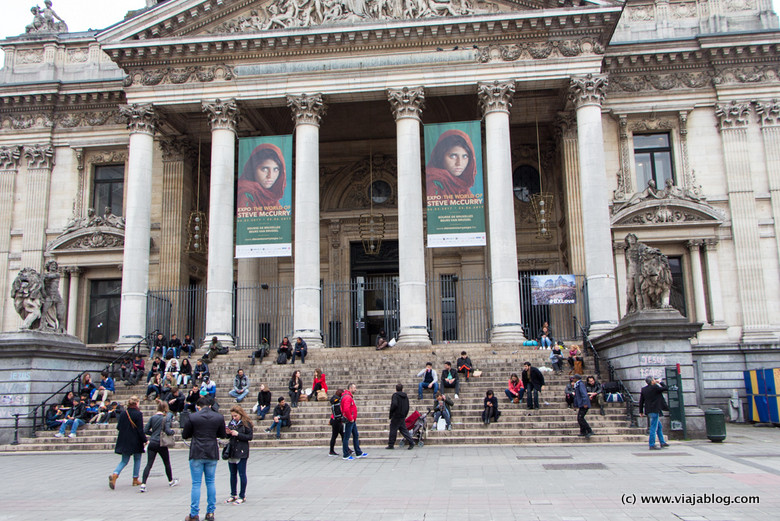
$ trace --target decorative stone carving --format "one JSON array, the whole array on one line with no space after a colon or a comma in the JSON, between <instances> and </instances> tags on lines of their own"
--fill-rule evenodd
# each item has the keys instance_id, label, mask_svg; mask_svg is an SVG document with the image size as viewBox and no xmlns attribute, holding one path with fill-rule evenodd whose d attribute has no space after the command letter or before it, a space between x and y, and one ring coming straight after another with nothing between
<instances>
[{"instance_id":1,"label":"decorative stone carving","mask_svg":"<svg viewBox=\"0 0 780 521\"><path fill-rule=\"evenodd\" d=\"M121 230L125 229L125 220L121 217L113 214L110 207L106 207L102 217L97 216L93 208L87 208L87 217L75 218L71 219L66 225L61 236L69 234L79 230L90 228L105 227L115 228Z\"/></svg>"},{"instance_id":2,"label":"decorative stone carving","mask_svg":"<svg viewBox=\"0 0 780 521\"><path fill-rule=\"evenodd\" d=\"M328 232L331 249L339 250L341 243L340 237L341 231L341 222L337 219L332 219L329 223Z\"/></svg>"},{"instance_id":3,"label":"decorative stone carving","mask_svg":"<svg viewBox=\"0 0 780 521\"><path fill-rule=\"evenodd\" d=\"M321 119L327 112L327 106L323 100L322 94L318 94L308 95L304 93L300 95L287 95L287 106L292 110L292 118L296 125L307 124L319 126Z\"/></svg>"},{"instance_id":4,"label":"decorative stone carving","mask_svg":"<svg viewBox=\"0 0 780 521\"><path fill-rule=\"evenodd\" d=\"M70 244L67 249L82 249L87 250L107 248L122 248L124 245L124 237L122 236L110 235L98 230L88 235L81 237Z\"/></svg>"},{"instance_id":5,"label":"decorative stone carving","mask_svg":"<svg viewBox=\"0 0 780 521\"><path fill-rule=\"evenodd\" d=\"M411 118L420 120L421 111L425 106L425 99L424 88L422 86L413 88L405 87L399 89L388 89L387 93L389 102L390 102L394 117L396 121L403 118Z\"/></svg>"},{"instance_id":6,"label":"decorative stone carving","mask_svg":"<svg viewBox=\"0 0 780 521\"><path fill-rule=\"evenodd\" d=\"M589 74L584 77L575 77L570 79L570 89L569 98L576 108L587 105L595 104L600 106L604 101L609 83L606 75L597 75Z\"/></svg>"},{"instance_id":7,"label":"decorative stone carving","mask_svg":"<svg viewBox=\"0 0 780 521\"><path fill-rule=\"evenodd\" d=\"M709 71L694 71L690 72L684 72L661 74L620 75L610 74L610 82L608 88L608 92L635 92L661 90L668 90L684 88L702 88L711 86L713 82L712 76Z\"/></svg>"},{"instance_id":8,"label":"decorative stone carving","mask_svg":"<svg viewBox=\"0 0 780 521\"><path fill-rule=\"evenodd\" d=\"M716 105L715 114L719 119L719 131L730 129L741 128L747 128L749 121L750 103L737 103L735 99L730 104L720 104Z\"/></svg>"},{"instance_id":9,"label":"decorative stone carving","mask_svg":"<svg viewBox=\"0 0 780 521\"><path fill-rule=\"evenodd\" d=\"M735 12L751 10L756 9L755 0L721 0L721 6L725 12Z\"/></svg>"},{"instance_id":10,"label":"decorative stone carving","mask_svg":"<svg viewBox=\"0 0 780 521\"><path fill-rule=\"evenodd\" d=\"M515 84L513 81L501 82L497 80L491 83L479 83L477 87L477 92L480 106L484 116L492 112L510 112L512 101L515 91Z\"/></svg>"},{"instance_id":11,"label":"decorative stone carving","mask_svg":"<svg viewBox=\"0 0 780 521\"><path fill-rule=\"evenodd\" d=\"M657 249L640 242L635 234L630 233L625 237L626 249L626 257L628 261L627 286L627 313L633 313L648 309L660 309L669 308L670 291L672 283L672 278L668 258Z\"/></svg>"},{"instance_id":12,"label":"decorative stone carving","mask_svg":"<svg viewBox=\"0 0 780 521\"><path fill-rule=\"evenodd\" d=\"M23 156L28 159L28 169L43 169L50 170L54 165L54 148L50 145L33 145L33 146L24 146Z\"/></svg>"},{"instance_id":13,"label":"decorative stone carving","mask_svg":"<svg viewBox=\"0 0 780 521\"><path fill-rule=\"evenodd\" d=\"M207 117L212 131L220 129L230 130L235 132L238 124L239 114L238 106L235 99L231 99L223 101L217 98L214 103L202 103L202 110L207 113Z\"/></svg>"},{"instance_id":14,"label":"decorative stone carving","mask_svg":"<svg viewBox=\"0 0 780 521\"><path fill-rule=\"evenodd\" d=\"M683 185L692 192L692 194L701 199L705 199L701 186L696 183L695 171L690 168L689 152L688 151L687 131L688 111L679 111L678 116L679 129L681 145L682 166L683 176Z\"/></svg>"},{"instance_id":15,"label":"decorative stone carving","mask_svg":"<svg viewBox=\"0 0 780 521\"><path fill-rule=\"evenodd\" d=\"M762 127L776 126L780 125L780 102L776 99L766 102L759 101L755 103L755 109Z\"/></svg>"},{"instance_id":16,"label":"decorative stone carving","mask_svg":"<svg viewBox=\"0 0 780 521\"><path fill-rule=\"evenodd\" d=\"M38 113L40 114L8 114L3 116L0 125L3 129L21 130L35 128L50 128L53 126L53 122L51 118L48 114Z\"/></svg>"},{"instance_id":17,"label":"decorative stone carving","mask_svg":"<svg viewBox=\"0 0 780 521\"><path fill-rule=\"evenodd\" d=\"M158 117L152 104L133 104L131 105L121 105L119 108L120 114L126 118L128 129L133 133L145 133L154 135L158 122Z\"/></svg>"},{"instance_id":18,"label":"decorative stone carving","mask_svg":"<svg viewBox=\"0 0 780 521\"><path fill-rule=\"evenodd\" d=\"M375 2L368 0L273 0L263 9L250 11L219 25L210 31L217 34L232 33L254 33L262 31L295 27L306 27L325 24L351 24L381 20L412 19L480 14L499 11L498 6L491 2L479 2L479 8L474 0L384 0Z\"/></svg>"},{"instance_id":19,"label":"decorative stone carving","mask_svg":"<svg viewBox=\"0 0 780 521\"><path fill-rule=\"evenodd\" d=\"M126 163L128 158L128 154L126 150L121 151L117 150L115 151L107 151L98 153L94 153L89 155L88 163L91 165L102 164L115 164Z\"/></svg>"},{"instance_id":20,"label":"decorative stone carving","mask_svg":"<svg viewBox=\"0 0 780 521\"><path fill-rule=\"evenodd\" d=\"M58 128L70 128L90 126L119 125L127 122L126 117L121 114L119 110L107 110L103 111L73 112L54 115L54 126Z\"/></svg>"},{"instance_id":21,"label":"decorative stone carving","mask_svg":"<svg viewBox=\"0 0 780 521\"><path fill-rule=\"evenodd\" d=\"M655 19L654 7L652 4L647 6L627 6L625 9L626 15L630 21L639 22L651 21Z\"/></svg>"},{"instance_id":22,"label":"decorative stone carving","mask_svg":"<svg viewBox=\"0 0 780 521\"><path fill-rule=\"evenodd\" d=\"M663 189L658 189L655 182L652 178L648 183L647 187L643 191L635 193L630 199L623 204L617 204L613 205L613 213L617 213L633 205L649 200L663 200L667 199L676 200L685 200L695 202L701 202L701 198L691 191L674 185L671 179L667 179Z\"/></svg>"},{"instance_id":23,"label":"decorative stone carving","mask_svg":"<svg viewBox=\"0 0 780 521\"><path fill-rule=\"evenodd\" d=\"M628 122L627 115L622 114L618 116L619 140L619 151L621 167L617 174L617 188L614 192L614 200L619 201L624 200L629 193L633 190L632 184L630 162L631 161L629 149L628 134Z\"/></svg>"},{"instance_id":24,"label":"decorative stone carving","mask_svg":"<svg viewBox=\"0 0 780 521\"><path fill-rule=\"evenodd\" d=\"M21 270L13 282L11 295L17 312L23 320L20 330L26 330L36 329L46 331L63 332L62 325L65 319L65 307L59 291L59 284L60 276L57 263L53 261L48 261L45 266L45 271L42 277L34 268L25 268Z\"/></svg>"},{"instance_id":25,"label":"decorative stone carving","mask_svg":"<svg viewBox=\"0 0 780 521\"><path fill-rule=\"evenodd\" d=\"M740 84L749 83L772 82L780 81L780 68L776 65L771 66L766 65L764 66L746 66L726 68L720 71L718 75L713 78L713 82L717 85Z\"/></svg>"},{"instance_id":26,"label":"decorative stone carving","mask_svg":"<svg viewBox=\"0 0 780 521\"><path fill-rule=\"evenodd\" d=\"M490 45L483 47L478 47L477 61L483 63L495 61L539 60L551 57L574 57L582 55L599 54L604 54L605 50L603 44L592 38L584 38L568 40L553 40L545 42L523 42L515 44Z\"/></svg>"},{"instance_id":27,"label":"decorative stone carving","mask_svg":"<svg viewBox=\"0 0 780 521\"><path fill-rule=\"evenodd\" d=\"M69 61L72 63L83 63L88 61L89 55L88 49L71 49L67 51L68 62Z\"/></svg>"},{"instance_id":28,"label":"decorative stone carving","mask_svg":"<svg viewBox=\"0 0 780 521\"><path fill-rule=\"evenodd\" d=\"M0 147L0 170L17 170L19 166L22 155L22 146L11 146L9 147Z\"/></svg>"},{"instance_id":29,"label":"decorative stone carving","mask_svg":"<svg viewBox=\"0 0 780 521\"><path fill-rule=\"evenodd\" d=\"M235 79L235 74L232 67L226 64L209 66L191 66L180 68L170 67L150 70L142 69L135 70L126 76L123 83L126 88L135 85L152 86L160 84L180 84L196 82L204 83L219 80L229 81Z\"/></svg>"},{"instance_id":30,"label":"decorative stone carving","mask_svg":"<svg viewBox=\"0 0 780 521\"><path fill-rule=\"evenodd\" d=\"M162 153L162 157L163 161L182 161L186 158L191 156L195 152L195 148L190 140L182 137L173 137L175 138L161 139L159 143Z\"/></svg>"},{"instance_id":31,"label":"decorative stone carving","mask_svg":"<svg viewBox=\"0 0 780 521\"><path fill-rule=\"evenodd\" d=\"M554 126L556 133L559 137L577 139L576 115L573 111L567 111L563 112L558 112L555 119Z\"/></svg>"},{"instance_id":32,"label":"decorative stone carving","mask_svg":"<svg viewBox=\"0 0 780 521\"><path fill-rule=\"evenodd\" d=\"M43 49L26 49L24 50L20 50L15 53L15 62L20 65L42 63L44 58L44 54Z\"/></svg>"}]
</instances>

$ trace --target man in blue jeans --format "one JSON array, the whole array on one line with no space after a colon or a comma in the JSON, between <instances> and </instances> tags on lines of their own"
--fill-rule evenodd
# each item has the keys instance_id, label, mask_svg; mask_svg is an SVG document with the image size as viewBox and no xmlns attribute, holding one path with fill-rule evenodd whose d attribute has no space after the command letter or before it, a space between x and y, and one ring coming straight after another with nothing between
<instances>
[{"instance_id":1,"label":"man in blue jeans","mask_svg":"<svg viewBox=\"0 0 780 521\"><path fill-rule=\"evenodd\" d=\"M212 409L213 399L208 396L201 396L196 405L198 411L191 414L182 414L182 438L191 440L189 458L192 484L190 513L185 517L185 521L200 521L199 508L202 481L204 476L207 490L207 511L205 521L213 521L216 507L216 495L215 476L219 455L217 438L228 438L224 417Z\"/></svg>"},{"instance_id":2,"label":"man in blue jeans","mask_svg":"<svg viewBox=\"0 0 780 521\"><path fill-rule=\"evenodd\" d=\"M361 450L359 444L359 436L356 424L357 414L357 409L353 396L356 390L356 384L350 383L347 389L343 392L341 400L341 411L344 419L343 448L343 460L350 460L367 457L367 453ZM355 451L355 456L352 455L349 448L349 442L350 436L352 437Z\"/></svg>"},{"instance_id":3,"label":"man in blue jeans","mask_svg":"<svg viewBox=\"0 0 780 521\"><path fill-rule=\"evenodd\" d=\"M649 421L649 450L659 450L670 445L665 440L660 419L663 410L666 404L663 397L666 387L661 381L657 380L652 376L647 376L645 380L648 385L641 389L639 404L639 408L640 416L647 414ZM659 445L656 445L656 433L658 437Z\"/></svg>"}]
</instances>

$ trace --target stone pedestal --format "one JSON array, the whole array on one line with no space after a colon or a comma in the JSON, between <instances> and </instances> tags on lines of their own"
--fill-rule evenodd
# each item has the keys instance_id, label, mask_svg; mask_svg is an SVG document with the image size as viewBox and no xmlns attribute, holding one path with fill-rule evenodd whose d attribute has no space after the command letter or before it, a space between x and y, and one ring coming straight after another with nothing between
<instances>
[{"instance_id":1,"label":"stone pedestal","mask_svg":"<svg viewBox=\"0 0 780 521\"><path fill-rule=\"evenodd\" d=\"M30 331L0 333L0 443L10 443L14 436L14 413L25 414L83 371L93 371L93 380L99 381L99 372L118 355L114 350L99 350L88 348L76 337L66 334ZM20 417L20 436L29 436L31 431L32 418ZM42 412L39 411L38 419L40 424ZM56 401L60 401L62 396L57 396Z\"/></svg>"},{"instance_id":2,"label":"stone pedestal","mask_svg":"<svg viewBox=\"0 0 780 521\"><path fill-rule=\"evenodd\" d=\"M691 323L677 311L673 309L653 309L630 314L623 317L615 329L592 341L602 359L611 361L615 370L616 377L621 379L637 401L644 385L646 376L665 379L665 368L680 365L682 380L688 436L692 438L705 437L704 414L698 403L690 340L702 327L702 323ZM669 431L667 421L664 425L665 433L669 432L673 436L681 431Z\"/></svg>"}]
</instances>

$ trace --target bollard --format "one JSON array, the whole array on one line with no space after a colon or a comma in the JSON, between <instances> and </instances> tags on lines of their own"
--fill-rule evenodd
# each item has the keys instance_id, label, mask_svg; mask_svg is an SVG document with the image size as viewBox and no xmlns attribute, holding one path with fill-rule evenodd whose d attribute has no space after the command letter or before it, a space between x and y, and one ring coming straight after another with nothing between
<instances>
[{"instance_id":1,"label":"bollard","mask_svg":"<svg viewBox=\"0 0 780 521\"><path fill-rule=\"evenodd\" d=\"M16 413L13 415L15 418L15 422L14 439L11 445L18 445L19 443L18 435L19 427L19 416L22 414Z\"/></svg>"}]
</instances>

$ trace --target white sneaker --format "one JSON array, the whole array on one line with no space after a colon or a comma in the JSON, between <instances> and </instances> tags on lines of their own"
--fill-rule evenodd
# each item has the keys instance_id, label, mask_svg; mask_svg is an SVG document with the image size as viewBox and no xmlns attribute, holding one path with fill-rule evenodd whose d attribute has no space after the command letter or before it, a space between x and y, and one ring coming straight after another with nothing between
<instances>
[{"instance_id":1,"label":"white sneaker","mask_svg":"<svg viewBox=\"0 0 780 521\"><path fill-rule=\"evenodd\" d=\"M146 484L141 484L140 487L140 492L142 493L146 492Z\"/></svg>"},{"instance_id":2,"label":"white sneaker","mask_svg":"<svg viewBox=\"0 0 780 521\"><path fill-rule=\"evenodd\" d=\"M53 435L58 438L64 437L63 436L63 434L59 432L58 432Z\"/></svg>"},{"instance_id":3,"label":"white sneaker","mask_svg":"<svg viewBox=\"0 0 780 521\"><path fill-rule=\"evenodd\" d=\"M460 398L459 397L458 394L455 394L454 396L454 400L455 398L456 400Z\"/></svg>"},{"instance_id":4,"label":"white sneaker","mask_svg":"<svg viewBox=\"0 0 780 521\"><path fill-rule=\"evenodd\" d=\"M174 478L169 484L170 487L174 487L178 485L179 484L179 480L178 478Z\"/></svg>"},{"instance_id":5,"label":"white sneaker","mask_svg":"<svg viewBox=\"0 0 780 521\"><path fill-rule=\"evenodd\" d=\"M70 438L75 438L78 436L74 433L71 433L67 436Z\"/></svg>"}]
</instances>

